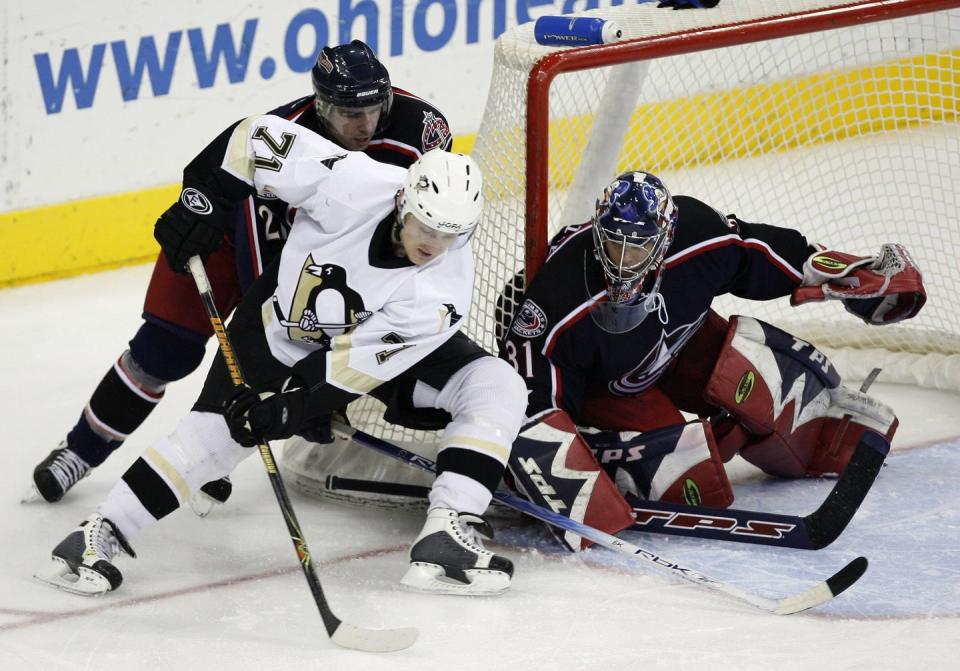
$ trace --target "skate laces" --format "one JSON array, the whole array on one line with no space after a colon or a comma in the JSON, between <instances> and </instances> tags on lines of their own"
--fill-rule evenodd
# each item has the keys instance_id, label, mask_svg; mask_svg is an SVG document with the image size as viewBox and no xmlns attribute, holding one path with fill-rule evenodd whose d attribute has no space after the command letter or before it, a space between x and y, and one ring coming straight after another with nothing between
<instances>
[{"instance_id":1,"label":"skate laces","mask_svg":"<svg viewBox=\"0 0 960 671\"><path fill-rule=\"evenodd\" d=\"M54 477L63 491L70 489L73 485L87 474L90 470L90 466L80 457L70 449L65 447L54 458L49 465L48 469Z\"/></svg>"},{"instance_id":2,"label":"skate laces","mask_svg":"<svg viewBox=\"0 0 960 671\"><path fill-rule=\"evenodd\" d=\"M483 539L492 539L494 534L491 526L485 519L479 516L467 513L463 513L459 515L457 522L461 530L465 541L475 546L481 550L488 552L483 543Z\"/></svg>"},{"instance_id":3,"label":"skate laces","mask_svg":"<svg viewBox=\"0 0 960 671\"><path fill-rule=\"evenodd\" d=\"M89 520L85 534L87 549L85 554L89 554L91 550L99 557L110 561L121 552L123 548L111 523L100 515L96 515Z\"/></svg>"}]
</instances>

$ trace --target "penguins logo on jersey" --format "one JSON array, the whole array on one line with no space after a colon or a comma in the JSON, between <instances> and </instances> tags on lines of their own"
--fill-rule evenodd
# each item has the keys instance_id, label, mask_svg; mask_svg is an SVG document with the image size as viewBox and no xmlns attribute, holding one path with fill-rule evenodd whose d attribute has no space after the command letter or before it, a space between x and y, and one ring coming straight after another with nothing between
<instances>
[{"instance_id":1,"label":"penguins logo on jersey","mask_svg":"<svg viewBox=\"0 0 960 671\"><path fill-rule=\"evenodd\" d=\"M451 133L445 120L431 111L424 111L423 128L421 140L422 140L423 151L426 152L438 147L442 147Z\"/></svg>"},{"instance_id":2,"label":"penguins logo on jersey","mask_svg":"<svg viewBox=\"0 0 960 671\"><path fill-rule=\"evenodd\" d=\"M534 338L544 333L547 327L547 319L545 313L536 303L527 298L522 305L513 323L512 329L514 333L522 337L529 338Z\"/></svg>"},{"instance_id":3,"label":"penguins logo on jersey","mask_svg":"<svg viewBox=\"0 0 960 671\"><path fill-rule=\"evenodd\" d=\"M315 343L327 348L331 347L331 338L344 333L348 333L371 316L372 312L365 310L362 296L348 285L345 268L332 264L316 264L311 254L305 261L288 316L284 317L278 301L274 296L274 309L281 325L287 327L289 339Z\"/></svg>"},{"instance_id":4,"label":"penguins logo on jersey","mask_svg":"<svg viewBox=\"0 0 960 671\"><path fill-rule=\"evenodd\" d=\"M441 324L449 315L449 322L450 326L454 326L456 324L462 319L462 315L458 313L454 304L450 303L445 303L442 307L446 310L441 312Z\"/></svg>"}]
</instances>

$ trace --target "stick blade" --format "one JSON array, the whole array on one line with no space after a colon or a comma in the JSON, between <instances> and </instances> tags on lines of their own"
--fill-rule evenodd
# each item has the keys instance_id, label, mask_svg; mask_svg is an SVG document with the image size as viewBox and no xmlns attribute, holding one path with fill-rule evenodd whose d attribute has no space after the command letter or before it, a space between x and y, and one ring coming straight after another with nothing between
<instances>
[{"instance_id":1,"label":"stick blade","mask_svg":"<svg viewBox=\"0 0 960 671\"><path fill-rule=\"evenodd\" d=\"M853 560L828 579L797 595L779 600L777 609L771 611L776 614L781 615L796 613L822 604L830 600L852 586L867 571L868 563L866 558L861 556Z\"/></svg>"},{"instance_id":2,"label":"stick blade","mask_svg":"<svg viewBox=\"0 0 960 671\"><path fill-rule=\"evenodd\" d=\"M360 628L342 621L331 635L331 640L336 644L344 648L369 652L390 652L402 650L410 647L417 639L419 631L415 628L411 627L392 629L372 629Z\"/></svg>"}]
</instances>

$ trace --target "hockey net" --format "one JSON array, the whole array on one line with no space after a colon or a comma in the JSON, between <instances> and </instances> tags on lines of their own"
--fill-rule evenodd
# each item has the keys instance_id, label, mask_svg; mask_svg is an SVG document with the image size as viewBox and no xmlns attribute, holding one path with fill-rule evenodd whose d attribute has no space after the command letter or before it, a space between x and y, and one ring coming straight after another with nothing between
<instances>
[{"instance_id":1,"label":"hockey net","mask_svg":"<svg viewBox=\"0 0 960 671\"><path fill-rule=\"evenodd\" d=\"M787 300L758 303L724 297L713 304L724 315L742 313L770 321L826 350L846 378L861 379L875 366L883 368L882 380L960 391L960 284L957 267L960 229L960 1L882 0L841 3L809 0L728 0L709 10L672 11L656 8L656 3L622 5L580 13L616 21L625 32L625 42L566 50L535 44L532 24L520 25L497 39L493 76L474 152L484 171L487 208L474 241L478 267L474 304L464 329L483 346L496 353L498 299L517 270L535 273L543 260L548 239L559 227L589 220L597 193L619 172L634 168L659 175L674 194L689 194L745 220L796 228L812 240L849 253L874 254L884 242L903 242L923 272L929 300L918 317L903 324L869 328L835 303L790 307ZM382 425L376 404L366 401L350 411L355 424L391 439L421 442L430 438Z\"/></svg>"}]
</instances>

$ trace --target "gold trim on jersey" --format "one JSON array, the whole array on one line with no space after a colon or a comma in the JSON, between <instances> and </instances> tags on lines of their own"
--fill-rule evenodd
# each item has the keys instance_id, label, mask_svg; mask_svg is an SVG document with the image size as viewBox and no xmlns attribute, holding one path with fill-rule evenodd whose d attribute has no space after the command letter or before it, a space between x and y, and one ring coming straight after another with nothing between
<instances>
[{"instance_id":1,"label":"gold trim on jersey","mask_svg":"<svg viewBox=\"0 0 960 671\"><path fill-rule=\"evenodd\" d=\"M351 392L365 394L371 391L385 382L362 371L352 368L349 363L349 359L352 348L352 338L350 334L341 334L332 339L332 350L329 355L329 379L336 382L340 386Z\"/></svg>"},{"instance_id":2,"label":"gold trim on jersey","mask_svg":"<svg viewBox=\"0 0 960 671\"><path fill-rule=\"evenodd\" d=\"M144 453L144 459L172 485L178 492L181 502L189 500L192 494L188 485L183 477L177 469L159 452L154 447L149 447Z\"/></svg>"},{"instance_id":3,"label":"gold trim on jersey","mask_svg":"<svg viewBox=\"0 0 960 671\"><path fill-rule=\"evenodd\" d=\"M226 169L238 178L242 179L249 184L253 184L255 172L255 161L248 156L247 145L249 134L249 128L258 117L248 117L240 122L232 133L222 165Z\"/></svg>"}]
</instances>

